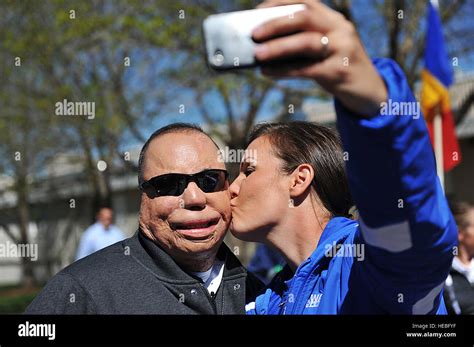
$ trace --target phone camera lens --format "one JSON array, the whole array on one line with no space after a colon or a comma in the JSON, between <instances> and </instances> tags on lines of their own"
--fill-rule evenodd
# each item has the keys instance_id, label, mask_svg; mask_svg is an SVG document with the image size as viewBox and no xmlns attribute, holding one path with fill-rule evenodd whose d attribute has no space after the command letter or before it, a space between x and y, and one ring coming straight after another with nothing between
<instances>
[{"instance_id":1,"label":"phone camera lens","mask_svg":"<svg viewBox=\"0 0 474 347\"><path fill-rule=\"evenodd\" d=\"M224 62L224 56L221 50L216 50L213 57L214 64L217 66L221 66Z\"/></svg>"}]
</instances>

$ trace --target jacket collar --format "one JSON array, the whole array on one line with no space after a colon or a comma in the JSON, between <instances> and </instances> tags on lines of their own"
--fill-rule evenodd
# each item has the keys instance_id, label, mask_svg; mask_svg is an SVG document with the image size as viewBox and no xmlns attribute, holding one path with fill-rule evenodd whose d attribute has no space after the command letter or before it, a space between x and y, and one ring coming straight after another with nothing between
<instances>
[{"instance_id":1,"label":"jacket collar","mask_svg":"<svg viewBox=\"0 0 474 347\"><path fill-rule=\"evenodd\" d=\"M158 245L151 240L144 236L139 229L134 236L124 241L124 247L129 246L130 256L158 278L165 282L179 284L195 284L199 281L194 277L185 271L175 262L173 258L169 255ZM236 277L241 277L246 275L246 271L240 262L223 242L217 253L217 259L224 261L224 268L223 279L228 279Z\"/></svg>"},{"instance_id":2,"label":"jacket collar","mask_svg":"<svg viewBox=\"0 0 474 347\"><path fill-rule=\"evenodd\" d=\"M317 249L328 244L332 244L334 242L338 243L338 242L346 239L354 230L359 224L358 222L344 217L333 217L328 223L323 231L323 232L318 243Z\"/></svg>"},{"instance_id":3,"label":"jacket collar","mask_svg":"<svg viewBox=\"0 0 474 347\"><path fill-rule=\"evenodd\" d=\"M316 248L308 259L305 260L298 268L296 272L297 273L301 272L308 264L312 265L306 270L312 272L317 270L322 265L330 261L331 257L327 255L327 251L335 246L335 245L343 243L350 234L354 232L354 229L358 227L358 222L344 217L333 217L328 223L322 233L320 239Z\"/></svg>"},{"instance_id":4,"label":"jacket collar","mask_svg":"<svg viewBox=\"0 0 474 347\"><path fill-rule=\"evenodd\" d=\"M298 266L295 273L292 272L288 265L278 274L271 286L273 285L273 290L280 296L290 293L289 288L291 288L291 292L299 292L299 289L307 283L308 277L319 271L320 267L325 267L331 261L332 257L327 255L327 251L335 246L344 242L358 226L358 222L352 220L344 217L334 217L328 223L322 233L320 239L316 248L310 256ZM293 313L302 308L298 306L306 304L305 300L287 301L286 308L287 312ZM285 297L283 300L287 300Z\"/></svg>"},{"instance_id":5,"label":"jacket collar","mask_svg":"<svg viewBox=\"0 0 474 347\"><path fill-rule=\"evenodd\" d=\"M358 222L344 217L333 217L328 223L322 233L320 239L316 248L310 256L298 266L298 267L294 273L287 264L279 274L278 279L285 282L287 286L296 274L299 277L308 275L316 270L321 266L332 259L326 255L328 249L334 247L335 245L343 243L346 239L354 230L358 226Z\"/></svg>"}]
</instances>

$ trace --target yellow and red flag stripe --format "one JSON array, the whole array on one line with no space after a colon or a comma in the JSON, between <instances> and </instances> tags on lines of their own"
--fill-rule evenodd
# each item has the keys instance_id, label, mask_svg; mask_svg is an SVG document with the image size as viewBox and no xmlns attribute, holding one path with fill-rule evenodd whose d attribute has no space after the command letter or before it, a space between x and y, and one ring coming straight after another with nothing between
<instances>
[{"instance_id":1,"label":"yellow and red flag stripe","mask_svg":"<svg viewBox=\"0 0 474 347\"><path fill-rule=\"evenodd\" d=\"M433 121L436 114L441 114L442 120L443 158L444 170L449 171L461 162L461 155L452 113L448 88L453 82L453 71L447 53L444 42L440 18L437 10L430 1L428 7L427 27L425 49L425 67L422 72L421 107L426 120L432 144L434 145Z\"/></svg>"}]
</instances>

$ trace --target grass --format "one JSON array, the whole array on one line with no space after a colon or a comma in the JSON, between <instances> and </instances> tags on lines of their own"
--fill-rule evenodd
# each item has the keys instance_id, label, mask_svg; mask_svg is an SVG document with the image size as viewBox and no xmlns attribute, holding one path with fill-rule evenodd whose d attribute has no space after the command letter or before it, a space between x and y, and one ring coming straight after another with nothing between
<instances>
[{"instance_id":1,"label":"grass","mask_svg":"<svg viewBox=\"0 0 474 347\"><path fill-rule=\"evenodd\" d=\"M25 288L21 286L17 285L5 285L0 287L0 314L19 314L23 313L26 308L37 295L41 288Z\"/></svg>"}]
</instances>

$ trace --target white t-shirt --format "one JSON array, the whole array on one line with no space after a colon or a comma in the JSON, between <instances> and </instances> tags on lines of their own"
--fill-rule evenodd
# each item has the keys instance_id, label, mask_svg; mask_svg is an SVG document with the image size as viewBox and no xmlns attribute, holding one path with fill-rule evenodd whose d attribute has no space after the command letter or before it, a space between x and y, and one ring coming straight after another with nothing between
<instances>
[{"instance_id":1,"label":"white t-shirt","mask_svg":"<svg viewBox=\"0 0 474 347\"><path fill-rule=\"evenodd\" d=\"M224 262L220 261L216 261L210 269L204 272L193 272L191 273L202 280L204 285L210 294L212 295L216 293L222 281L224 266Z\"/></svg>"}]
</instances>

